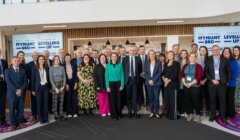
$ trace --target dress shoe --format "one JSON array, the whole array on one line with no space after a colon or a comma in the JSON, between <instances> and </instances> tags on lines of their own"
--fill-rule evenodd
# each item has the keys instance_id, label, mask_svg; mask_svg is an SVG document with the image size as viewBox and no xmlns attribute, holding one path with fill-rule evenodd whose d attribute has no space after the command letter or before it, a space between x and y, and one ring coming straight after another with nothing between
<instances>
[{"instance_id":1,"label":"dress shoe","mask_svg":"<svg viewBox=\"0 0 240 140\"><path fill-rule=\"evenodd\" d=\"M210 117L209 121L212 122L215 120L215 117Z\"/></svg>"},{"instance_id":2,"label":"dress shoe","mask_svg":"<svg viewBox=\"0 0 240 140\"><path fill-rule=\"evenodd\" d=\"M221 117L221 120L222 122L226 122L226 118L225 117Z\"/></svg>"},{"instance_id":3,"label":"dress shoe","mask_svg":"<svg viewBox=\"0 0 240 140\"><path fill-rule=\"evenodd\" d=\"M7 122L6 121L2 121L1 124L2 126L6 127L7 126Z\"/></svg>"},{"instance_id":4,"label":"dress shoe","mask_svg":"<svg viewBox=\"0 0 240 140\"><path fill-rule=\"evenodd\" d=\"M92 109L89 109L89 115L91 115L92 117L93 113Z\"/></svg>"},{"instance_id":5,"label":"dress shoe","mask_svg":"<svg viewBox=\"0 0 240 140\"><path fill-rule=\"evenodd\" d=\"M88 115L87 110L84 110L84 115Z\"/></svg>"},{"instance_id":6,"label":"dress shoe","mask_svg":"<svg viewBox=\"0 0 240 140\"><path fill-rule=\"evenodd\" d=\"M132 118L133 114L132 113L128 113L128 117L131 118Z\"/></svg>"},{"instance_id":7,"label":"dress shoe","mask_svg":"<svg viewBox=\"0 0 240 140\"><path fill-rule=\"evenodd\" d=\"M15 125L11 125L9 129L9 131L13 131L16 130L16 126Z\"/></svg>"},{"instance_id":8,"label":"dress shoe","mask_svg":"<svg viewBox=\"0 0 240 140\"><path fill-rule=\"evenodd\" d=\"M55 116L54 118L56 121L60 119L60 117L59 116Z\"/></svg>"},{"instance_id":9,"label":"dress shoe","mask_svg":"<svg viewBox=\"0 0 240 140\"><path fill-rule=\"evenodd\" d=\"M19 124L17 128L17 129L21 129L26 127L23 123L21 124Z\"/></svg>"},{"instance_id":10,"label":"dress shoe","mask_svg":"<svg viewBox=\"0 0 240 140\"><path fill-rule=\"evenodd\" d=\"M60 120L63 121L65 120L64 116L60 116Z\"/></svg>"},{"instance_id":11,"label":"dress shoe","mask_svg":"<svg viewBox=\"0 0 240 140\"><path fill-rule=\"evenodd\" d=\"M45 120L44 123L49 123L49 120Z\"/></svg>"}]
</instances>

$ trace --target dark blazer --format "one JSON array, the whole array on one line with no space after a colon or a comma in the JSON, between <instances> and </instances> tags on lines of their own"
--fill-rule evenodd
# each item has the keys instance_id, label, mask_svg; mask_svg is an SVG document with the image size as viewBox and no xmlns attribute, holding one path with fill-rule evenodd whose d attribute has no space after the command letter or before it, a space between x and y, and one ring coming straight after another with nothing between
<instances>
[{"instance_id":1,"label":"dark blazer","mask_svg":"<svg viewBox=\"0 0 240 140\"><path fill-rule=\"evenodd\" d=\"M35 69L35 65L34 61L32 61L28 63L27 66L27 72L26 70L27 77L29 81L28 82L28 89L31 89L31 78L34 67Z\"/></svg>"},{"instance_id":2,"label":"dark blazer","mask_svg":"<svg viewBox=\"0 0 240 140\"><path fill-rule=\"evenodd\" d=\"M72 84L72 86L76 85L74 84L78 82L77 72L77 68L71 64L72 70L73 70L72 75L72 79L69 79L68 74L67 76L66 65L65 63L64 67L66 75L66 85L67 83L70 87Z\"/></svg>"},{"instance_id":3,"label":"dark blazer","mask_svg":"<svg viewBox=\"0 0 240 140\"><path fill-rule=\"evenodd\" d=\"M225 85L231 81L231 69L229 60L222 56L220 56L220 61L219 72L220 80L220 84ZM205 74L208 80L208 84L213 85L212 80L215 79L214 62L213 56L210 56L208 60L208 63L205 64Z\"/></svg>"},{"instance_id":4,"label":"dark blazer","mask_svg":"<svg viewBox=\"0 0 240 140\"><path fill-rule=\"evenodd\" d=\"M122 63L124 71L124 75L125 85L128 83L130 71L130 61L129 63L130 59L129 61L130 57L128 56L124 58ZM140 73L142 72L142 68L141 59L137 56L135 56L135 68L136 80L137 84L140 84Z\"/></svg>"},{"instance_id":5,"label":"dark blazer","mask_svg":"<svg viewBox=\"0 0 240 140\"><path fill-rule=\"evenodd\" d=\"M150 65L150 64L147 60L145 63L145 84L148 85L149 85L148 81L151 80L155 81L154 82L154 85L161 85L162 83L161 78L162 70L162 66L161 62L157 60L155 63L154 69L153 72L153 76L151 76Z\"/></svg>"},{"instance_id":6,"label":"dark blazer","mask_svg":"<svg viewBox=\"0 0 240 140\"><path fill-rule=\"evenodd\" d=\"M23 94L24 92L25 94L24 90L25 91L27 87L27 78L25 70L21 68L19 68L19 82L17 78L18 77L16 72L15 71L13 67L10 68L5 71L5 79L7 83L8 87L7 85L7 97L12 98L16 97L16 91L17 89L21 89Z\"/></svg>"},{"instance_id":7,"label":"dark blazer","mask_svg":"<svg viewBox=\"0 0 240 140\"><path fill-rule=\"evenodd\" d=\"M46 60L46 62L48 69L51 65L52 67L52 61L53 60L50 59ZM48 60L50 65L49 67L48 62Z\"/></svg>"},{"instance_id":8,"label":"dark blazer","mask_svg":"<svg viewBox=\"0 0 240 140\"><path fill-rule=\"evenodd\" d=\"M105 84L105 70L104 66L100 65L102 64L97 64L94 69L94 74L93 72L94 76L93 74L94 78L94 83L96 88L100 88L101 89L96 91L101 92L102 92L105 87L106 89Z\"/></svg>"},{"instance_id":9,"label":"dark blazer","mask_svg":"<svg viewBox=\"0 0 240 140\"><path fill-rule=\"evenodd\" d=\"M77 64L77 58L72 58L71 61L72 66L74 66L77 70L78 65ZM81 60L80 65L82 61L82 57Z\"/></svg>"},{"instance_id":10,"label":"dark blazer","mask_svg":"<svg viewBox=\"0 0 240 140\"><path fill-rule=\"evenodd\" d=\"M40 86L40 80L41 82L39 70L35 67L32 69L31 78L31 91L33 91L37 93L38 91L39 93L40 88L39 90ZM51 86L49 78L49 68L44 69L46 70L47 78L46 76L47 80L47 84L50 91L51 87Z\"/></svg>"},{"instance_id":11,"label":"dark blazer","mask_svg":"<svg viewBox=\"0 0 240 140\"><path fill-rule=\"evenodd\" d=\"M5 70L8 69L8 62L6 60L2 59L1 58L2 70L3 74L5 74ZM1 88L1 83L0 85ZM2 82L4 82L3 80ZM1 79L0 81L1 82Z\"/></svg>"}]
</instances>

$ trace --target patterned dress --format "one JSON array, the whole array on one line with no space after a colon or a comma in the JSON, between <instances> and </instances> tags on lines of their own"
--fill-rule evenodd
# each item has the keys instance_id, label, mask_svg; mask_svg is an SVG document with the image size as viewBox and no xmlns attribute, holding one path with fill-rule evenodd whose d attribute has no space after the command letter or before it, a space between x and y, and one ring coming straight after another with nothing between
<instances>
[{"instance_id":1,"label":"patterned dress","mask_svg":"<svg viewBox=\"0 0 240 140\"><path fill-rule=\"evenodd\" d=\"M237 80L237 85L235 93L235 104L236 110L239 114L240 112L240 69L239 72ZM239 69L240 67L240 59L237 60L238 64Z\"/></svg>"},{"instance_id":2,"label":"patterned dress","mask_svg":"<svg viewBox=\"0 0 240 140\"><path fill-rule=\"evenodd\" d=\"M81 81L77 84L79 85L78 92L78 104L81 109L92 109L97 107L97 97L94 85L94 82L92 82L89 84L85 84ZM85 67L80 65L78 68L78 72L79 72L83 79L92 79L93 77L93 66L85 66Z\"/></svg>"}]
</instances>

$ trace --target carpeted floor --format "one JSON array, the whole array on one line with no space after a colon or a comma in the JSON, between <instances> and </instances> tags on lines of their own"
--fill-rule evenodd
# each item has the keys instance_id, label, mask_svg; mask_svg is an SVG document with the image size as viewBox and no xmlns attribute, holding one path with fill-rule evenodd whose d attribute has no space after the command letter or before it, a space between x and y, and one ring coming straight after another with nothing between
<instances>
[{"instance_id":1,"label":"carpeted floor","mask_svg":"<svg viewBox=\"0 0 240 140\"><path fill-rule=\"evenodd\" d=\"M188 122L184 119L177 120L173 121L169 121L164 117L161 119L155 119L157 118L149 119L147 115L142 115L140 119L136 119L134 118L130 119L126 117L118 121L114 121L108 117L104 118L97 116L83 116L76 118L72 118L65 121L58 121L24 133L9 138L6 140L65 140L63 139L70 140L239 140L240 138L238 137L224 132L195 122Z\"/></svg>"}]
</instances>

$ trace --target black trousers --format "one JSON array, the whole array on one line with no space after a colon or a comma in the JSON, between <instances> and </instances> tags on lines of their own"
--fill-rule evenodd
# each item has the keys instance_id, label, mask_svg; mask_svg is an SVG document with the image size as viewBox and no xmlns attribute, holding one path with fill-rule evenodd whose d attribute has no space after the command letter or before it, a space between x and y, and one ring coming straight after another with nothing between
<instances>
[{"instance_id":1,"label":"black trousers","mask_svg":"<svg viewBox=\"0 0 240 140\"><path fill-rule=\"evenodd\" d=\"M36 118L37 114L37 106L36 95L35 97L32 93L32 91L30 91L31 97L31 108L32 116L35 116Z\"/></svg>"},{"instance_id":2,"label":"black trousers","mask_svg":"<svg viewBox=\"0 0 240 140\"><path fill-rule=\"evenodd\" d=\"M169 88L170 87L165 87L164 90L165 97L166 111L166 117L171 120L173 120L177 119L177 89Z\"/></svg>"},{"instance_id":3,"label":"black trousers","mask_svg":"<svg viewBox=\"0 0 240 140\"><path fill-rule=\"evenodd\" d=\"M147 86L145 84L145 79L143 78L141 78L140 84L138 89L138 93L139 93L137 97L137 104L138 106L142 106L144 103L144 91L146 94L146 105L149 105L149 100Z\"/></svg>"},{"instance_id":4,"label":"black trousers","mask_svg":"<svg viewBox=\"0 0 240 140\"><path fill-rule=\"evenodd\" d=\"M52 103L53 105L52 100L52 91L49 91L48 98L48 111L51 112L52 112Z\"/></svg>"},{"instance_id":5,"label":"black trousers","mask_svg":"<svg viewBox=\"0 0 240 140\"><path fill-rule=\"evenodd\" d=\"M39 92L36 93L36 97L37 111L38 117L40 121L40 122L47 121L48 119L48 103L49 89L47 85L45 84L46 85L41 85L40 88Z\"/></svg>"},{"instance_id":6,"label":"black trousers","mask_svg":"<svg viewBox=\"0 0 240 140\"><path fill-rule=\"evenodd\" d=\"M189 89L185 87L184 88L186 103L186 110L187 114L193 114L193 110L195 109L197 115L201 115L201 102L200 104L201 98L201 88L199 87L190 87Z\"/></svg>"},{"instance_id":7,"label":"black trousers","mask_svg":"<svg viewBox=\"0 0 240 140\"><path fill-rule=\"evenodd\" d=\"M227 87L227 93L226 97L227 95L227 101L226 99L227 105L226 109L227 117L228 118L234 118L235 116L235 102L234 104L235 100L235 91L236 87Z\"/></svg>"},{"instance_id":8,"label":"black trousers","mask_svg":"<svg viewBox=\"0 0 240 140\"><path fill-rule=\"evenodd\" d=\"M217 103L218 101L220 116L221 118L225 118L226 114L226 96L227 86L225 85L212 85L212 84L208 86L209 91L210 103L211 117L215 117L216 115Z\"/></svg>"},{"instance_id":9,"label":"black trousers","mask_svg":"<svg viewBox=\"0 0 240 140\"><path fill-rule=\"evenodd\" d=\"M5 107L6 103L6 99L7 85L4 81L0 81L0 122L5 122L6 120L5 121L6 118L5 113L6 105Z\"/></svg>"},{"instance_id":10,"label":"black trousers","mask_svg":"<svg viewBox=\"0 0 240 140\"><path fill-rule=\"evenodd\" d=\"M186 111L186 104L185 106L186 103L185 98L186 100L185 95L186 97L184 90L185 89L179 89L177 93L177 104L178 110L180 114L184 114Z\"/></svg>"},{"instance_id":11,"label":"black trousers","mask_svg":"<svg viewBox=\"0 0 240 140\"><path fill-rule=\"evenodd\" d=\"M120 91L119 92L120 85L120 81L116 82L109 82L110 87L111 91L108 95L109 99L109 105L112 119L113 118L117 118L121 116L122 114L122 107L121 103L122 103Z\"/></svg>"},{"instance_id":12,"label":"black trousers","mask_svg":"<svg viewBox=\"0 0 240 140\"><path fill-rule=\"evenodd\" d=\"M204 105L206 110L206 111L210 111L210 99L207 85L202 85L201 88L201 102L200 100L201 104L201 109L203 112Z\"/></svg>"},{"instance_id":13,"label":"black trousers","mask_svg":"<svg viewBox=\"0 0 240 140\"><path fill-rule=\"evenodd\" d=\"M74 88L75 82L72 82L68 84L69 86L69 91L66 91L65 95L66 99L66 109L67 113L73 115L73 114L77 114L78 108L77 92L78 91L74 90Z\"/></svg>"},{"instance_id":14,"label":"black trousers","mask_svg":"<svg viewBox=\"0 0 240 140\"><path fill-rule=\"evenodd\" d=\"M137 86L136 78L129 78L126 88L127 90L127 99L128 113L132 114L132 113L136 114L137 112L137 94L139 86L138 84Z\"/></svg>"}]
</instances>

